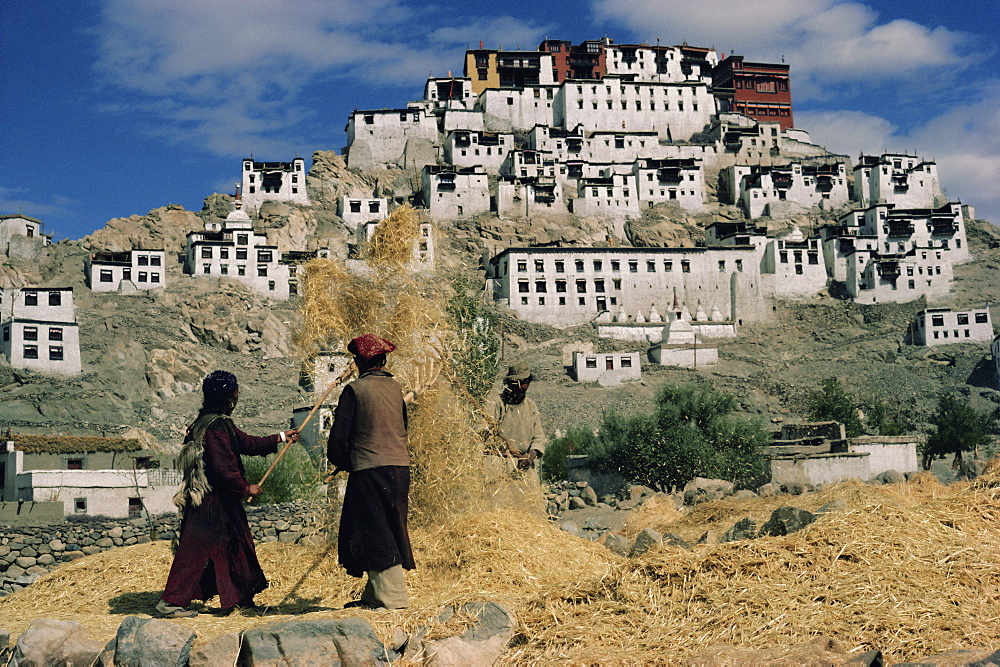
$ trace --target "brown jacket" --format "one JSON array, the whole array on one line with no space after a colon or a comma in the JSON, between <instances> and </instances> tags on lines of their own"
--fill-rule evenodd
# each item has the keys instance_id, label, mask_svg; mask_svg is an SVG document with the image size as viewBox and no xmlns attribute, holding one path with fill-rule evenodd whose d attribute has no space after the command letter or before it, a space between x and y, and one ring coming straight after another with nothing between
<instances>
[{"instance_id":1,"label":"brown jacket","mask_svg":"<svg viewBox=\"0 0 1000 667\"><path fill-rule=\"evenodd\" d=\"M487 401L485 408L487 413L499 427L500 433L519 453L523 454L531 450L536 450L540 456L544 454L547 440L541 421L540 414L536 404L531 398L525 397L522 403L515 405L506 404L499 395L492 394Z\"/></svg>"},{"instance_id":2,"label":"brown jacket","mask_svg":"<svg viewBox=\"0 0 1000 667\"><path fill-rule=\"evenodd\" d=\"M327 457L331 463L341 469L355 471L384 466L409 466L407 448L407 415L400 385L387 371L373 370L367 372L344 388L337 406L328 442Z\"/></svg>"}]
</instances>

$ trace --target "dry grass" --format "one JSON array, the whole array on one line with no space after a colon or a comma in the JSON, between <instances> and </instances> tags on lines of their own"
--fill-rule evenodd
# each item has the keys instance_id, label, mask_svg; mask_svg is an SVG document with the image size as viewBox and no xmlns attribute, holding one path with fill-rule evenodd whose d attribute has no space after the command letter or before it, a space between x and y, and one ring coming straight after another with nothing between
<instances>
[{"instance_id":1,"label":"dry grass","mask_svg":"<svg viewBox=\"0 0 1000 667\"><path fill-rule=\"evenodd\" d=\"M661 513L660 528L680 534L727 528L744 515L766 515L781 503L814 508L839 496L848 508L827 515L797 534L719 545L699 545L688 551L665 546L633 560L621 559L599 545L572 537L535 518L506 510L451 516L446 525L414 528L413 537L418 569L407 574L412 607L406 611L374 612L334 609L359 594L361 581L349 578L321 551L279 544L264 544L258 552L273 586L257 599L275 607L265 618L201 616L181 622L197 631L201 642L226 632L306 613L333 616L361 615L387 640L395 626L409 630L430 623L432 637L457 632L459 620L444 628L433 619L443 605L487 598L508 604L519 619L522 636L504 660L510 663L579 663L670 662L720 643L746 647L770 648L802 643L822 633L850 649L881 648L890 664L957 648L1000 646L1000 488L989 483L942 486L927 477L910 484L879 487L848 482L805 497L707 503L684 515L669 517L652 507L642 513L651 520ZM35 617L81 620L94 638L109 639L126 613L149 614L159 594L170 558L166 544L128 547L77 561L45 577L27 590L0 601L3 625L17 634Z\"/></svg>"}]
</instances>

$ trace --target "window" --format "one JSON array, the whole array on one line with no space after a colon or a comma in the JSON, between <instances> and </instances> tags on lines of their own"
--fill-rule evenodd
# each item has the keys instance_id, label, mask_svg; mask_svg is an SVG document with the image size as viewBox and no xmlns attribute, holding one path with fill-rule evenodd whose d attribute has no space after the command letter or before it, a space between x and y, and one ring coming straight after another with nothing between
<instances>
[{"instance_id":1,"label":"window","mask_svg":"<svg viewBox=\"0 0 1000 667\"><path fill-rule=\"evenodd\" d=\"M129 268L124 268L123 271L123 280L131 280L131 269Z\"/></svg>"},{"instance_id":2,"label":"window","mask_svg":"<svg viewBox=\"0 0 1000 667\"><path fill-rule=\"evenodd\" d=\"M109 283L113 281L113 274L111 270L103 270L103 268L100 272L100 276L99 281L103 283Z\"/></svg>"},{"instance_id":3,"label":"window","mask_svg":"<svg viewBox=\"0 0 1000 667\"><path fill-rule=\"evenodd\" d=\"M978 324L984 324L988 322L988 313L984 312L975 313L975 322Z\"/></svg>"},{"instance_id":4,"label":"window","mask_svg":"<svg viewBox=\"0 0 1000 667\"><path fill-rule=\"evenodd\" d=\"M257 261L261 263L268 263L272 262L272 251L268 250L257 250Z\"/></svg>"},{"instance_id":5,"label":"window","mask_svg":"<svg viewBox=\"0 0 1000 667\"><path fill-rule=\"evenodd\" d=\"M238 265L237 270L237 275L240 276L245 276L246 274L246 269L245 265Z\"/></svg>"},{"instance_id":6,"label":"window","mask_svg":"<svg viewBox=\"0 0 1000 667\"><path fill-rule=\"evenodd\" d=\"M135 497L128 499L128 519L134 519L141 518L142 506L141 498Z\"/></svg>"},{"instance_id":7,"label":"window","mask_svg":"<svg viewBox=\"0 0 1000 667\"><path fill-rule=\"evenodd\" d=\"M587 293L587 284L585 279L577 279L576 282L576 291L579 293Z\"/></svg>"},{"instance_id":8,"label":"window","mask_svg":"<svg viewBox=\"0 0 1000 667\"><path fill-rule=\"evenodd\" d=\"M151 273L150 276L150 282L155 283L159 283L160 281L160 274L158 273Z\"/></svg>"},{"instance_id":9,"label":"window","mask_svg":"<svg viewBox=\"0 0 1000 667\"><path fill-rule=\"evenodd\" d=\"M629 260L629 272L634 273L638 272L638 265L637 260Z\"/></svg>"},{"instance_id":10,"label":"window","mask_svg":"<svg viewBox=\"0 0 1000 667\"><path fill-rule=\"evenodd\" d=\"M64 358L64 351L62 346L49 346L49 360L56 361L62 361Z\"/></svg>"},{"instance_id":11,"label":"window","mask_svg":"<svg viewBox=\"0 0 1000 667\"><path fill-rule=\"evenodd\" d=\"M237 244L240 245L247 245L248 243L248 234L238 234L237 237Z\"/></svg>"},{"instance_id":12,"label":"window","mask_svg":"<svg viewBox=\"0 0 1000 667\"><path fill-rule=\"evenodd\" d=\"M520 272L527 272L527 261L525 260L519 260L517 263L517 271Z\"/></svg>"},{"instance_id":13,"label":"window","mask_svg":"<svg viewBox=\"0 0 1000 667\"><path fill-rule=\"evenodd\" d=\"M60 292L49 292L48 297L48 306L60 306L62 302L62 296Z\"/></svg>"},{"instance_id":14,"label":"window","mask_svg":"<svg viewBox=\"0 0 1000 667\"><path fill-rule=\"evenodd\" d=\"M726 264L725 260L719 260L718 263L718 268L719 272L725 272L726 270Z\"/></svg>"},{"instance_id":15,"label":"window","mask_svg":"<svg viewBox=\"0 0 1000 667\"><path fill-rule=\"evenodd\" d=\"M586 298L584 297L579 297L578 300L578 304L581 306L585 306L586 304Z\"/></svg>"},{"instance_id":16,"label":"window","mask_svg":"<svg viewBox=\"0 0 1000 667\"><path fill-rule=\"evenodd\" d=\"M593 268L595 272L599 272L602 271L603 265L602 260L594 260L593 263Z\"/></svg>"},{"instance_id":17,"label":"window","mask_svg":"<svg viewBox=\"0 0 1000 667\"><path fill-rule=\"evenodd\" d=\"M555 283L556 293L565 293L567 290L567 284L566 280L556 280Z\"/></svg>"},{"instance_id":18,"label":"window","mask_svg":"<svg viewBox=\"0 0 1000 667\"><path fill-rule=\"evenodd\" d=\"M67 469L72 470L80 470L84 469L84 458L68 458L66 462L67 466L66 470Z\"/></svg>"},{"instance_id":19,"label":"window","mask_svg":"<svg viewBox=\"0 0 1000 667\"><path fill-rule=\"evenodd\" d=\"M647 260L646 263L646 268L647 272L655 272L656 270L656 265L654 260Z\"/></svg>"},{"instance_id":20,"label":"window","mask_svg":"<svg viewBox=\"0 0 1000 667\"><path fill-rule=\"evenodd\" d=\"M37 345L25 345L23 348L23 357L26 359L38 359L38 349Z\"/></svg>"},{"instance_id":21,"label":"window","mask_svg":"<svg viewBox=\"0 0 1000 667\"><path fill-rule=\"evenodd\" d=\"M618 260L611 260L611 268L613 272L617 272L620 271L620 261Z\"/></svg>"},{"instance_id":22,"label":"window","mask_svg":"<svg viewBox=\"0 0 1000 667\"><path fill-rule=\"evenodd\" d=\"M788 255L787 251L780 251L779 255L779 259L780 263L788 263Z\"/></svg>"},{"instance_id":23,"label":"window","mask_svg":"<svg viewBox=\"0 0 1000 667\"><path fill-rule=\"evenodd\" d=\"M932 326L937 327L944 326L943 315L932 315Z\"/></svg>"},{"instance_id":24,"label":"window","mask_svg":"<svg viewBox=\"0 0 1000 667\"><path fill-rule=\"evenodd\" d=\"M605 292L605 281L602 279L595 279L595 292L601 293Z\"/></svg>"},{"instance_id":25,"label":"window","mask_svg":"<svg viewBox=\"0 0 1000 667\"><path fill-rule=\"evenodd\" d=\"M229 264L222 264L220 267L220 273L223 275L228 275ZM145 274L140 274L141 277Z\"/></svg>"},{"instance_id":26,"label":"window","mask_svg":"<svg viewBox=\"0 0 1000 667\"><path fill-rule=\"evenodd\" d=\"M350 212L355 213L361 213L361 201L357 200L349 200L349 206Z\"/></svg>"},{"instance_id":27,"label":"window","mask_svg":"<svg viewBox=\"0 0 1000 667\"><path fill-rule=\"evenodd\" d=\"M268 283L268 287L269 291L274 291L276 287L276 285L275 281L269 281Z\"/></svg>"},{"instance_id":28,"label":"window","mask_svg":"<svg viewBox=\"0 0 1000 667\"><path fill-rule=\"evenodd\" d=\"M547 293L547 282L543 280L539 280L535 282L535 292L540 293Z\"/></svg>"},{"instance_id":29,"label":"window","mask_svg":"<svg viewBox=\"0 0 1000 667\"><path fill-rule=\"evenodd\" d=\"M957 324L962 325L967 325L969 322L969 318L967 313L958 313L957 316Z\"/></svg>"},{"instance_id":30,"label":"window","mask_svg":"<svg viewBox=\"0 0 1000 667\"><path fill-rule=\"evenodd\" d=\"M85 514L87 511L87 498L74 498L74 513L79 514Z\"/></svg>"},{"instance_id":31,"label":"window","mask_svg":"<svg viewBox=\"0 0 1000 667\"><path fill-rule=\"evenodd\" d=\"M629 357L622 357L620 360L620 367L625 368L632 368L632 359Z\"/></svg>"},{"instance_id":32,"label":"window","mask_svg":"<svg viewBox=\"0 0 1000 667\"><path fill-rule=\"evenodd\" d=\"M31 327L25 327L23 330L23 339L27 341L38 341L38 331L37 327Z\"/></svg>"},{"instance_id":33,"label":"window","mask_svg":"<svg viewBox=\"0 0 1000 667\"><path fill-rule=\"evenodd\" d=\"M148 282L147 277L147 272L140 272L142 271L138 272L138 282L143 283Z\"/></svg>"},{"instance_id":34,"label":"window","mask_svg":"<svg viewBox=\"0 0 1000 667\"><path fill-rule=\"evenodd\" d=\"M38 301L37 292L26 292L24 297L25 305L28 306L38 306Z\"/></svg>"},{"instance_id":35,"label":"window","mask_svg":"<svg viewBox=\"0 0 1000 667\"><path fill-rule=\"evenodd\" d=\"M213 257L213 252L211 247L202 247L201 252L201 258L205 259L209 259Z\"/></svg>"},{"instance_id":36,"label":"window","mask_svg":"<svg viewBox=\"0 0 1000 667\"><path fill-rule=\"evenodd\" d=\"M220 248L220 259L228 259L229 257L229 250L230 249L222 247L224 248Z\"/></svg>"},{"instance_id":37,"label":"window","mask_svg":"<svg viewBox=\"0 0 1000 667\"><path fill-rule=\"evenodd\" d=\"M137 258L137 265L142 266L148 266L149 262L149 259L147 255L139 255Z\"/></svg>"},{"instance_id":38,"label":"window","mask_svg":"<svg viewBox=\"0 0 1000 667\"><path fill-rule=\"evenodd\" d=\"M575 271L578 272L583 272L584 270L584 261L582 260L577 259L576 261L575 259Z\"/></svg>"},{"instance_id":39,"label":"window","mask_svg":"<svg viewBox=\"0 0 1000 667\"><path fill-rule=\"evenodd\" d=\"M564 261L562 260L556 260L555 263L555 269L557 273L564 273L565 271Z\"/></svg>"},{"instance_id":40,"label":"window","mask_svg":"<svg viewBox=\"0 0 1000 667\"><path fill-rule=\"evenodd\" d=\"M534 262L534 268L535 272L544 272L544 264L543 260L537 259Z\"/></svg>"},{"instance_id":41,"label":"window","mask_svg":"<svg viewBox=\"0 0 1000 667\"><path fill-rule=\"evenodd\" d=\"M48 339L51 341L63 341L63 329L60 327L50 327L48 331Z\"/></svg>"},{"instance_id":42,"label":"window","mask_svg":"<svg viewBox=\"0 0 1000 667\"><path fill-rule=\"evenodd\" d=\"M808 252L808 263L812 265L818 265L818 252Z\"/></svg>"},{"instance_id":43,"label":"window","mask_svg":"<svg viewBox=\"0 0 1000 667\"><path fill-rule=\"evenodd\" d=\"M236 260L246 260L248 256L248 252L246 248L236 248Z\"/></svg>"},{"instance_id":44,"label":"window","mask_svg":"<svg viewBox=\"0 0 1000 667\"><path fill-rule=\"evenodd\" d=\"M597 368L597 359L593 357L589 357L585 359L585 368Z\"/></svg>"},{"instance_id":45,"label":"window","mask_svg":"<svg viewBox=\"0 0 1000 667\"><path fill-rule=\"evenodd\" d=\"M265 277L268 275L267 272L267 268L265 267L258 267L257 269L257 273L258 277Z\"/></svg>"},{"instance_id":46,"label":"window","mask_svg":"<svg viewBox=\"0 0 1000 667\"><path fill-rule=\"evenodd\" d=\"M150 265L153 266L161 266L161 258L155 255L150 257Z\"/></svg>"},{"instance_id":47,"label":"window","mask_svg":"<svg viewBox=\"0 0 1000 667\"><path fill-rule=\"evenodd\" d=\"M211 269L211 265L207 263L203 264L203 273L205 274L209 274Z\"/></svg>"},{"instance_id":48,"label":"window","mask_svg":"<svg viewBox=\"0 0 1000 667\"><path fill-rule=\"evenodd\" d=\"M739 273L743 271L743 264L742 259L736 259L735 262L736 269Z\"/></svg>"},{"instance_id":49,"label":"window","mask_svg":"<svg viewBox=\"0 0 1000 667\"><path fill-rule=\"evenodd\" d=\"M527 280L518 281L518 293L526 293L530 292L530 286Z\"/></svg>"}]
</instances>

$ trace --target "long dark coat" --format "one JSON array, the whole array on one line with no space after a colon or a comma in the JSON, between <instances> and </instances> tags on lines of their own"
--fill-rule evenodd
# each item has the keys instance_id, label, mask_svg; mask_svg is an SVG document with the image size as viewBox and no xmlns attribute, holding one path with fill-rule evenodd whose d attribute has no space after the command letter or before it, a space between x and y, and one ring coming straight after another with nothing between
<instances>
[{"instance_id":1,"label":"long dark coat","mask_svg":"<svg viewBox=\"0 0 1000 667\"><path fill-rule=\"evenodd\" d=\"M184 511L179 543L162 597L167 603L187 607L193 599L208 600L218 593L221 607L227 609L239 604L250 604L254 595L267 588L268 584L257 558L243 503L250 490L240 455L263 456L275 452L280 436L254 437L236 428L221 417L208 426L203 440L205 473L212 490L205 495L200 505L188 504Z\"/></svg>"}]
</instances>

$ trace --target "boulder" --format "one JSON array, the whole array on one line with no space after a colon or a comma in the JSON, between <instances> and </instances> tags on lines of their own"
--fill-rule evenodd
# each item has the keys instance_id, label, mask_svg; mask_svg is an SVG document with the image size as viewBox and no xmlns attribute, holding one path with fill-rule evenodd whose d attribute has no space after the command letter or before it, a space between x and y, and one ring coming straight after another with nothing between
<instances>
[{"instance_id":1,"label":"boulder","mask_svg":"<svg viewBox=\"0 0 1000 667\"><path fill-rule=\"evenodd\" d=\"M816 515L808 511L790 506L785 506L775 510L767 522L761 527L760 536L779 536L791 534L803 528L816 520Z\"/></svg>"},{"instance_id":2,"label":"boulder","mask_svg":"<svg viewBox=\"0 0 1000 667\"><path fill-rule=\"evenodd\" d=\"M116 666L173 665L180 667L187 665L191 648L196 635L193 631L182 625L164 620L127 616L117 630L114 649L115 655L114 661Z\"/></svg>"},{"instance_id":3,"label":"boulder","mask_svg":"<svg viewBox=\"0 0 1000 667\"><path fill-rule=\"evenodd\" d=\"M698 491L702 491L712 499L719 499L733 494L734 488L733 483L726 480L712 479L696 477L686 484L683 490L685 493L690 490Z\"/></svg>"},{"instance_id":4,"label":"boulder","mask_svg":"<svg viewBox=\"0 0 1000 667\"><path fill-rule=\"evenodd\" d=\"M746 517L735 524L719 538L719 542L724 543L757 538L757 530L756 521L749 517Z\"/></svg>"},{"instance_id":5,"label":"boulder","mask_svg":"<svg viewBox=\"0 0 1000 667\"><path fill-rule=\"evenodd\" d=\"M786 493L793 495L801 495L806 493L808 489L806 485L801 483L789 483L781 485L781 490Z\"/></svg>"},{"instance_id":6,"label":"boulder","mask_svg":"<svg viewBox=\"0 0 1000 667\"><path fill-rule=\"evenodd\" d=\"M623 535L616 533L606 533L604 537L604 545L612 552L621 556L627 556L631 548L631 541Z\"/></svg>"},{"instance_id":7,"label":"boulder","mask_svg":"<svg viewBox=\"0 0 1000 667\"><path fill-rule=\"evenodd\" d=\"M742 489L737 491L733 494L733 497L738 500L747 500L752 499L758 497L758 494L750 490L746 489Z\"/></svg>"},{"instance_id":8,"label":"boulder","mask_svg":"<svg viewBox=\"0 0 1000 667\"><path fill-rule=\"evenodd\" d=\"M214 667L218 665L235 665L239 657L241 642L240 635L234 632L222 635L204 644L190 649L189 667Z\"/></svg>"},{"instance_id":9,"label":"boulder","mask_svg":"<svg viewBox=\"0 0 1000 667\"><path fill-rule=\"evenodd\" d=\"M386 649L371 626L360 618L352 617L343 619L306 619L275 623L247 630L242 633L243 644L239 658L241 664L258 665L310 664L325 665L342 664L385 664L387 659L393 659L393 654Z\"/></svg>"},{"instance_id":10,"label":"boulder","mask_svg":"<svg viewBox=\"0 0 1000 667\"><path fill-rule=\"evenodd\" d=\"M903 474L893 469L890 469L882 472L876 476L876 479L883 484L890 484L901 483L905 481L905 478Z\"/></svg>"},{"instance_id":11,"label":"boulder","mask_svg":"<svg viewBox=\"0 0 1000 667\"><path fill-rule=\"evenodd\" d=\"M49 665L63 665L69 667L90 667L104 647L103 642L90 640L79 622L47 619L35 619L20 636L14 649L10 664L13 667L41 667Z\"/></svg>"},{"instance_id":12,"label":"boulder","mask_svg":"<svg viewBox=\"0 0 1000 667\"><path fill-rule=\"evenodd\" d=\"M576 536L579 536L580 532L579 526L575 523L571 521L564 521L560 524L560 528L564 531Z\"/></svg>"},{"instance_id":13,"label":"boulder","mask_svg":"<svg viewBox=\"0 0 1000 667\"><path fill-rule=\"evenodd\" d=\"M592 487L588 486L580 490L580 498L584 501L586 505L595 506L598 504L598 498L595 491Z\"/></svg>"},{"instance_id":14,"label":"boulder","mask_svg":"<svg viewBox=\"0 0 1000 667\"><path fill-rule=\"evenodd\" d=\"M678 535L669 532L663 534L662 543L666 545L675 546L690 550L690 544Z\"/></svg>"},{"instance_id":15,"label":"boulder","mask_svg":"<svg viewBox=\"0 0 1000 667\"><path fill-rule=\"evenodd\" d=\"M662 543L662 537L656 530L646 527L636 537L633 542L629 554L630 557L638 556L646 552L654 546Z\"/></svg>"},{"instance_id":16,"label":"boulder","mask_svg":"<svg viewBox=\"0 0 1000 667\"><path fill-rule=\"evenodd\" d=\"M433 642L425 642L426 665L438 667L483 666L493 665L500 658L514 634L515 620L512 614L502 606L491 602L470 602L460 608L460 613L477 617L476 623L461 635Z\"/></svg>"},{"instance_id":17,"label":"boulder","mask_svg":"<svg viewBox=\"0 0 1000 667\"><path fill-rule=\"evenodd\" d=\"M627 499L631 501L640 502L656 494L654 491L648 487L640 485L630 485L626 490L628 498Z\"/></svg>"}]
</instances>

